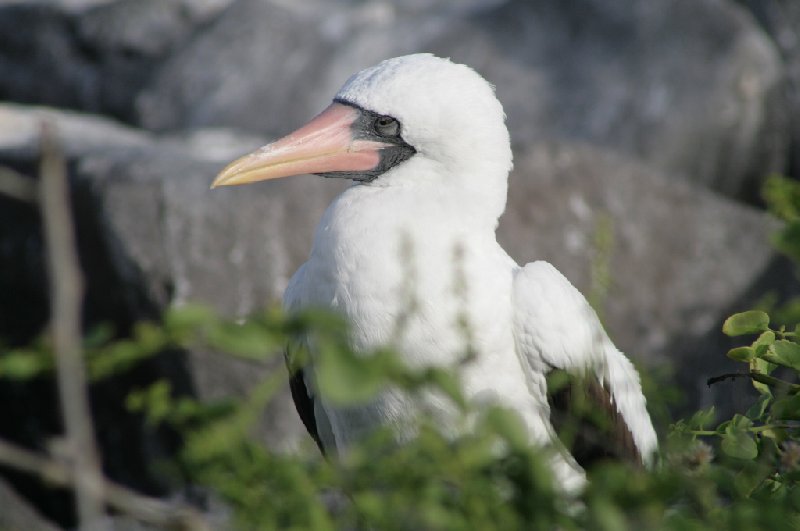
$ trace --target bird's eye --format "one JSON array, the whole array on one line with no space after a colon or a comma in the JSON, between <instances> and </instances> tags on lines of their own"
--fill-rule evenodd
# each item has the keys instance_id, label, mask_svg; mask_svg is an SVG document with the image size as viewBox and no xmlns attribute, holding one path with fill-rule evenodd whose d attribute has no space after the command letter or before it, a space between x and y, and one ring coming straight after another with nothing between
<instances>
[{"instance_id":1,"label":"bird's eye","mask_svg":"<svg viewBox=\"0 0 800 531\"><path fill-rule=\"evenodd\" d=\"M373 126L377 134L384 137L395 137L399 136L400 130L400 124L396 119L389 116L380 116L375 119Z\"/></svg>"}]
</instances>

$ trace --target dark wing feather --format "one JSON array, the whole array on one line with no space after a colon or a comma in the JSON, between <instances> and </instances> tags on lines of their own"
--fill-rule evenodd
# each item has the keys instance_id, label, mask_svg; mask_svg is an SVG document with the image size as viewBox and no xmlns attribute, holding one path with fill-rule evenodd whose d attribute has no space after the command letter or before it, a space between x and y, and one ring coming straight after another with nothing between
<instances>
[{"instance_id":1,"label":"dark wing feather","mask_svg":"<svg viewBox=\"0 0 800 531\"><path fill-rule=\"evenodd\" d=\"M561 439L579 464L584 468L589 468L598 461L611 459L629 462L639 466L643 466L642 456L634 441L631 431L612 401L609 391L601 385L596 378L589 376L582 378L570 375L564 371L557 371L561 384L547 396L551 406L551 420Z\"/></svg>"},{"instance_id":2,"label":"dark wing feather","mask_svg":"<svg viewBox=\"0 0 800 531\"><path fill-rule=\"evenodd\" d=\"M316 443L323 455L326 453L318 433L317 428L314 411L314 404L307 391L302 370L297 370L290 378L290 387L293 400L297 411L305 427Z\"/></svg>"},{"instance_id":3,"label":"dark wing feather","mask_svg":"<svg viewBox=\"0 0 800 531\"><path fill-rule=\"evenodd\" d=\"M287 347L285 355L286 364L290 374L290 388L295 407L306 429L316 443L322 454L325 456L326 452L319 435L315 414L315 409L314 402L306 386L303 369L296 366L297 361L293 355L293 347L290 343Z\"/></svg>"}]
</instances>

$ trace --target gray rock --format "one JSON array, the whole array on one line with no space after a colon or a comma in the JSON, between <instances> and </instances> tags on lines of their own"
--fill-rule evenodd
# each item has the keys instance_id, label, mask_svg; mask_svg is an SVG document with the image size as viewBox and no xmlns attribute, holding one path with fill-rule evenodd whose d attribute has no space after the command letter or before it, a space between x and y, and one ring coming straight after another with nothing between
<instances>
[{"instance_id":1,"label":"gray rock","mask_svg":"<svg viewBox=\"0 0 800 531\"><path fill-rule=\"evenodd\" d=\"M0 0L0 7L4 7L13 5L28 4L36 2L40 4L49 4L66 12L79 12L99 6L114 2L119 0Z\"/></svg>"},{"instance_id":2,"label":"gray rock","mask_svg":"<svg viewBox=\"0 0 800 531\"><path fill-rule=\"evenodd\" d=\"M174 1L138 0L123 0L101 6L83 13L77 20L77 37L97 54L102 63L108 59L112 62L124 54L133 57L155 59L160 55L167 54L175 44L187 38L192 31L194 21L190 18L180 2Z\"/></svg>"},{"instance_id":3,"label":"gray rock","mask_svg":"<svg viewBox=\"0 0 800 531\"><path fill-rule=\"evenodd\" d=\"M333 43L318 29L317 18L335 9L333 5L320 2L293 5L255 0L244 0L234 4L200 36L162 65L150 85L136 100L140 123L149 129L162 130L209 126L234 126L267 133L279 132L280 127L306 114L317 106L310 103L307 86L315 82L334 50Z\"/></svg>"},{"instance_id":4,"label":"gray rock","mask_svg":"<svg viewBox=\"0 0 800 531\"><path fill-rule=\"evenodd\" d=\"M0 153L6 161L12 159L31 160L37 158L39 151L39 139L44 125L53 125L60 145L69 158L78 158L97 152L141 149L153 144L153 139L147 133L125 126L103 117L43 107L35 107L4 102L0 106Z\"/></svg>"},{"instance_id":5,"label":"gray rock","mask_svg":"<svg viewBox=\"0 0 800 531\"><path fill-rule=\"evenodd\" d=\"M476 2L456 10L434 2L408 7L385 2L288 5L245 0L228 9L211 28L166 62L137 101L142 124L155 129L218 125L240 127L270 135L285 132L323 107L350 74L389 56L427 50L473 66L497 86L515 142L528 145L550 138L592 143L644 161L670 175L679 175L732 196L752 198L763 174L785 168L788 136L780 92L784 72L774 45L747 13L735 4L713 0L641 0L622 7L595 0L526 2Z\"/></svg>"},{"instance_id":6,"label":"gray rock","mask_svg":"<svg viewBox=\"0 0 800 531\"><path fill-rule=\"evenodd\" d=\"M0 2L0 100L52 105L108 114L130 122L135 116L132 112L134 98L146 83L154 67L233 0L205 0L197 3L187 0L76 0L48 1L41 0L30 2Z\"/></svg>"},{"instance_id":7,"label":"gray rock","mask_svg":"<svg viewBox=\"0 0 800 531\"><path fill-rule=\"evenodd\" d=\"M800 177L800 3L790 0L736 0L741 4L752 11L754 15L773 40L783 59L786 73L786 80L784 86L784 95L788 112L784 114L790 123L792 134L792 143L789 173L796 178Z\"/></svg>"},{"instance_id":8,"label":"gray rock","mask_svg":"<svg viewBox=\"0 0 800 531\"><path fill-rule=\"evenodd\" d=\"M51 108L0 102L0 154L6 161L23 160L32 160L38 157L40 136L44 126L52 125L61 148L69 160L77 160L90 155L111 153L116 158L127 152L151 150L157 146L162 153L176 152L179 157L189 157L197 160L223 164L235 157L263 145L265 141L262 137L243 134L229 129L198 129L157 137L148 132L125 125L101 116Z\"/></svg>"},{"instance_id":9,"label":"gray rock","mask_svg":"<svg viewBox=\"0 0 800 531\"><path fill-rule=\"evenodd\" d=\"M137 100L140 124L154 130L173 130L185 127L237 127L272 136L282 133L292 124L307 118L328 103L335 91L354 72L384 58L423 49L430 35L441 31L445 22L480 6L498 3L491 0L474 0L456 5L438 0L424 0L404 3L313 0L293 3L274 0L241 0L230 7L205 31L158 68L158 72ZM352 47L363 52L353 61Z\"/></svg>"},{"instance_id":10,"label":"gray rock","mask_svg":"<svg viewBox=\"0 0 800 531\"><path fill-rule=\"evenodd\" d=\"M40 3L14 3L0 6L0 100L57 105L93 110L99 109L94 102L98 97L98 73L79 50L70 26L71 18L51 4Z\"/></svg>"},{"instance_id":11,"label":"gray rock","mask_svg":"<svg viewBox=\"0 0 800 531\"><path fill-rule=\"evenodd\" d=\"M640 159L670 175L681 176L731 196L748 196L764 174L785 167L787 134L780 95L782 72L780 60L771 42L744 11L734 5L716 0L639 1L623 5L594 0L529 2L513 0L489 11L469 18L432 43L433 50L475 67L496 84L515 142L534 143L549 137L592 143Z\"/></svg>"}]
</instances>

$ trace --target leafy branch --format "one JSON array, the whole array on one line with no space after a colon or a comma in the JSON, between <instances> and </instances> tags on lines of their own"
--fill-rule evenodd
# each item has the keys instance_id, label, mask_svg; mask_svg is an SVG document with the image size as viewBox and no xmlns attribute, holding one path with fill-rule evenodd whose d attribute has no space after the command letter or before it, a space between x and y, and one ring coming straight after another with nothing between
<instances>
[{"instance_id":1,"label":"leafy branch","mask_svg":"<svg viewBox=\"0 0 800 531\"><path fill-rule=\"evenodd\" d=\"M707 380L709 386L728 380L748 378L761 396L745 415L736 414L732 419L719 424L714 430L704 429L713 418L713 409L698 413L687 422L680 422L673 426L674 432L692 436L713 436L721 438L723 452L730 457L751 461L764 453L778 454L783 443L792 439L791 434L800 433L800 385L774 376L770 374L780 366L797 376L800 371L800 347L797 331L788 332L784 327L770 328L770 317L765 311L753 310L732 315L723 323L722 332L731 337L758 334L751 344L733 348L727 354L730 359L749 365L747 371L722 374Z\"/></svg>"}]
</instances>

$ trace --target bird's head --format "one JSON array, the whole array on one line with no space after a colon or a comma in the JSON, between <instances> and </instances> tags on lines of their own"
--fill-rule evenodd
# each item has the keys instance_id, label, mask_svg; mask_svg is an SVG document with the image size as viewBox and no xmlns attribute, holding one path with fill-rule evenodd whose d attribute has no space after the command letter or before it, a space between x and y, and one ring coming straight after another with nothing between
<instances>
[{"instance_id":1,"label":"bird's head","mask_svg":"<svg viewBox=\"0 0 800 531\"><path fill-rule=\"evenodd\" d=\"M300 129L229 164L214 181L213 186L235 185L308 173L388 186L441 179L476 192L487 186L504 190L512 159L504 112L490 84L469 67L427 54L416 54L390 59L353 75L340 90L329 107Z\"/></svg>"}]
</instances>

